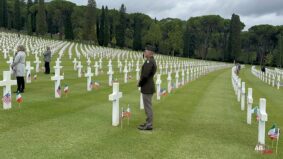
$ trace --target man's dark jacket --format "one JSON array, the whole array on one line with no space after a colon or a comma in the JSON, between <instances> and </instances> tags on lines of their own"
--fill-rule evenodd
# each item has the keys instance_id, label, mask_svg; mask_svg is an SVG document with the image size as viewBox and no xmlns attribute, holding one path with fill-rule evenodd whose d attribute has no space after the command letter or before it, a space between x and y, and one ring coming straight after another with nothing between
<instances>
[{"instance_id":1,"label":"man's dark jacket","mask_svg":"<svg viewBox=\"0 0 283 159\"><path fill-rule=\"evenodd\" d=\"M155 92L155 88L154 79L153 79L157 69L156 63L154 58L149 58L151 59L146 60L142 67L140 80L138 86L141 87L141 92L144 94L154 94Z\"/></svg>"}]
</instances>

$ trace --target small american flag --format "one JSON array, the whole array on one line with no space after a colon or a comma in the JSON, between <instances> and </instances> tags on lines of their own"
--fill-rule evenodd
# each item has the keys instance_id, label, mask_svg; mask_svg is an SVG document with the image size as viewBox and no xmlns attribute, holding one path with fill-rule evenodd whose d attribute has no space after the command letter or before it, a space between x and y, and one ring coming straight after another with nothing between
<instances>
[{"instance_id":1,"label":"small american flag","mask_svg":"<svg viewBox=\"0 0 283 159\"><path fill-rule=\"evenodd\" d=\"M2 101L6 104L10 104L11 102L11 95L12 94L8 93L7 94L3 96Z\"/></svg>"},{"instance_id":2,"label":"small american flag","mask_svg":"<svg viewBox=\"0 0 283 159\"><path fill-rule=\"evenodd\" d=\"M57 90L57 93L60 97L61 95L61 87L60 84Z\"/></svg>"}]
</instances>

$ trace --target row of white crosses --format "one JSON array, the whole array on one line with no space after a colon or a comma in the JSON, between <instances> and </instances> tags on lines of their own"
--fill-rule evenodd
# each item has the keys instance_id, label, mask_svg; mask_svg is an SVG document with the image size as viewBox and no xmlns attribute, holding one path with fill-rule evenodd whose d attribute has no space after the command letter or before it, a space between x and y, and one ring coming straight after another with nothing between
<instances>
[{"instance_id":1,"label":"row of white crosses","mask_svg":"<svg viewBox=\"0 0 283 159\"><path fill-rule=\"evenodd\" d=\"M280 69L273 70L269 70L271 69L266 68L266 72L265 73L259 70L257 70L255 66L252 66L251 70L252 74L264 82L268 84L273 86L273 87L277 86L278 91L282 85L281 83L281 79L283 79L283 73L280 73L282 72L278 70Z\"/></svg>"},{"instance_id":2,"label":"row of white crosses","mask_svg":"<svg viewBox=\"0 0 283 159\"><path fill-rule=\"evenodd\" d=\"M245 100L247 97L247 124L249 124L250 125L252 121L252 114L256 112L253 111L252 104L253 106L253 101L252 92L253 94L252 88L248 88L248 94L246 97L245 90L245 82L241 81L240 77L236 74L236 66L232 68L232 74L231 78L233 87L239 103L240 101L241 109L243 112L245 109ZM266 103L266 99L264 98L260 98L260 103L258 112L257 112L259 116L258 123L258 143L255 148L262 147L259 149L263 149L265 144L265 122L267 122Z\"/></svg>"}]
</instances>

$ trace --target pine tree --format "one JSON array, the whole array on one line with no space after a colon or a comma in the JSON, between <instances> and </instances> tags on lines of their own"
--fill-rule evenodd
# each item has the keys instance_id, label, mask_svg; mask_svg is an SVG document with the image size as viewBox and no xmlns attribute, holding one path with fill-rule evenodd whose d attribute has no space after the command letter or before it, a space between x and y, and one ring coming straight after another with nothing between
<instances>
[{"instance_id":1,"label":"pine tree","mask_svg":"<svg viewBox=\"0 0 283 159\"><path fill-rule=\"evenodd\" d=\"M20 11L21 13L20 8L20 2L19 0L15 0L14 5L14 29L18 30L19 32L21 29L21 15Z\"/></svg>"},{"instance_id":2,"label":"pine tree","mask_svg":"<svg viewBox=\"0 0 283 159\"><path fill-rule=\"evenodd\" d=\"M47 29L46 14L45 9L44 0L39 0L38 8L38 12L36 16L36 28L37 34L42 35L46 34L47 33Z\"/></svg>"},{"instance_id":3,"label":"pine tree","mask_svg":"<svg viewBox=\"0 0 283 159\"><path fill-rule=\"evenodd\" d=\"M279 45L279 54L280 60L279 58L280 63L279 61L280 65L280 69L281 68L283 67L283 35L282 32L279 36L279 40L278 43L279 41L278 47Z\"/></svg>"},{"instance_id":4,"label":"pine tree","mask_svg":"<svg viewBox=\"0 0 283 159\"><path fill-rule=\"evenodd\" d=\"M141 21L137 16L135 17L134 18L134 34L133 45L133 49L136 50L141 50L142 48L142 37L141 32L142 30Z\"/></svg>"},{"instance_id":5,"label":"pine tree","mask_svg":"<svg viewBox=\"0 0 283 159\"><path fill-rule=\"evenodd\" d=\"M183 48L183 56L185 57L189 57L189 39L190 37L188 24L187 23L186 27L183 37L183 43L184 41Z\"/></svg>"},{"instance_id":6,"label":"pine tree","mask_svg":"<svg viewBox=\"0 0 283 159\"><path fill-rule=\"evenodd\" d=\"M109 43L110 39L110 33L109 20L108 11L108 7L106 6L105 10L105 14L104 23L105 21L104 30L104 36L103 40L104 38L103 42L103 45L107 47Z\"/></svg>"},{"instance_id":7,"label":"pine tree","mask_svg":"<svg viewBox=\"0 0 283 159\"><path fill-rule=\"evenodd\" d=\"M97 43L97 39L96 24L96 4L95 0L88 0L88 3L85 15L84 23L84 28L83 32L84 32L83 36L85 40L89 40L95 43Z\"/></svg>"},{"instance_id":8,"label":"pine tree","mask_svg":"<svg viewBox=\"0 0 283 159\"><path fill-rule=\"evenodd\" d=\"M237 59L241 52L241 32L242 28L240 18L238 15L234 14L233 13L231 20L230 29L229 46L228 48L230 55L228 55L229 62L230 61L232 61L237 60Z\"/></svg>"},{"instance_id":9,"label":"pine tree","mask_svg":"<svg viewBox=\"0 0 283 159\"><path fill-rule=\"evenodd\" d=\"M125 45L125 40L126 24L126 9L123 3L120 9L119 22L119 23L116 30L116 36L117 46L120 46L118 47L123 48Z\"/></svg>"}]
</instances>

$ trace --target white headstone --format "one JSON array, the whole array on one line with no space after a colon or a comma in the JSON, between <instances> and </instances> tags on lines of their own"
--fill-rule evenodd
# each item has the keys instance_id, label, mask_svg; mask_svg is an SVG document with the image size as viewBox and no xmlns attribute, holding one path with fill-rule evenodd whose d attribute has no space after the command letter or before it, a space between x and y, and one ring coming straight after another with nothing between
<instances>
[{"instance_id":1,"label":"white headstone","mask_svg":"<svg viewBox=\"0 0 283 159\"><path fill-rule=\"evenodd\" d=\"M77 66L78 76L80 79L81 77L81 75L83 66L82 66L80 61L79 61Z\"/></svg>"},{"instance_id":2,"label":"white headstone","mask_svg":"<svg viewBox=\"0 0 283 159\"><path fill-rule=\"evenodd\" d=\"M252 92L252 88L248 88L247 104L247 124L251 124L252 118L252 107L253 101Z\"/></svg>"},{"instance_id":3,"label":"white headstone","mask_svg":"<svg viewBox=\"0 0 283 159\"><path fill-rule=\"evenodd\" d=\"M122 96L122 94L123 93L119 92L119 83L113 83L113 93L109 95L109 101L112 101L113 102L112 111L112 125L114 126L118 126L119 124L119 116L120 118L119 111L119 100Z\"/></svg>"},{"instance_id":4,"label":"white headstone","mask_svg":"<svg viewBox=\"0 0 283 159\"><path fill-rule=\"evenodd\" d=\"M160 96L161 86L162 81L161 80L161 74L157 74L157 78L156 83L157 91L156 95L157 93L157 100L160 100Z\"/></svg>"},{"instance_id":5,"label":"white headstone","mask_svg":"<svg viewBox=\"0 0 283 159\"><path fill-rule=\"evenodd\" d=\"M241 89L242 87L241 92L241 110L244 111L245 109L245 99L246 95L245 94L245 82L242 82L242 86Z\"/></svg>"},{"instance_id":6,"label":"white headstone","mask_svg":"<svg viewBox=\"0 0 283 159\"><path fill-rule=\"evenodd\" d=\"M31 65L30 61L27 61L26 64L26 83L31 83L31 70L32 70L35 68L31 67Z\"/></svg>"},{"instance_id":7,"label":"white headstone","mask_svg":"<svg viewBox=\"0 0 283 159\"><path fill-rule=\"evenodd\" d=\"M128 72L127 65L124 66L124 72L123 70L124 74L124 83L128 83Z\"/></svg>"},{"instance_id":8,"label":"white headstone","mask_svg":"<svg viewBox=\"0 0 283 159\"><path fill-rule=\"evenodd\" d=\"M0 81L0 87L3 87L3 109L10 109L12 106L12 98L11 87L12 85L16 85L17 83L17 81L15 80L11 80L11 72L9 71L3 71L3 81Z\"/></svg>"},{"instance_id":9,"label":"white headstone","mask_svg":"<svg viewBox=\"0 0 283 159\"><path fill-rule=\"evenodd\" d=\"M259 120L258 133L258 143L264 145L265 145L265 123L268 119L268 117L266 111L266 99L262 98L260 100Z\"/></svg>"},{"instance_id":10,"label":"white headstone","mask_svg":"<svg viewBox=\"0 0 283 159\"><path fill-rule=\"evenodd\" d=\"M74 66L74 70L77 70L77 61L75 57L73 61Z\"/></svg>"},{"instance_id":11,"label":"white headstone","mask_svg":"<svg viewBox=\"0 0 283 159\"><path fill-rule=\"evenodd\" d=\"M168 72L167 82L168 80L168 85L167 90L168 88L168 93L171 93L172 87L172 82L171 84L172 79L171 75L171 71Z\"/></svg>"},{"instance_id":12,"label":"white headstone","mask_svg":"<svg viewBox=\"0 0 283 159\"><path fill-rule=\"evenodd\" d=\"M54 90L55 98L61 98L61 88L62 90L60 83L62 82L60 81L64 79L64 76L61 76L60 73L60 69L55 69L55 76L51 77L51 80L54 81L55 81L55 85Z\"/></svg>"},{"instance_id":13,"label":"white headstone","mask_svg":"<svg viewBox=\"0 0 283 159\"><path fill-rule=\"evenodd\" d=\"M39 71L40 73L40 64L41 62L37 56L35 56L36 61L35 59L34 63L36 64L36 69L35 69L37 74Z\"/></svg>"},{"instance_id":14,"label":"white headstone","mask_svg":"<svg viewBox=\"0 0 283 159\"><path fill-rule=\"evenodd\" d=\"M93 87L92 79L93 75L93 73L91 71L91 67L88 67L87 70L87 74L86 72L85 76L87 79L87 91L91 91Z\"/></svg>"}]
</instances>

